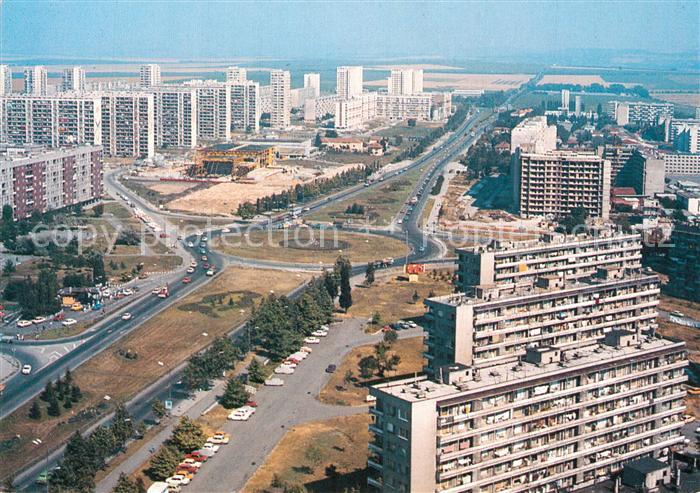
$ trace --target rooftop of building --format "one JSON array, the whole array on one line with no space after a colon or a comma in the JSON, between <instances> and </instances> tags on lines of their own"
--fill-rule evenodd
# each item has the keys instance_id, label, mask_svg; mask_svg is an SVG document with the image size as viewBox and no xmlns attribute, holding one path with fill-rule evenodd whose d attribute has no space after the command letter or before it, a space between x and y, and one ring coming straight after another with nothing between
<instances>
[{"instance_id":1,"label":"rooftop of building","mask_svg":"<svg viewBox=\"0 0 700 493\"><path fill-rule=\"evenodd\" d=\"M198 150L208 152L240 151L243 152L259 152L266 151L275 145L273 144L265 144L261 143L259 144L237 143L222 143Z\"/></svg>"},{"instance_id":2,"label":"rooftop of building","mask_svg":"<svg viewBox=\"0 0 700 493\"><path fill-rule=\"evenodd\" d=\"M68 154L72 154L76 152L90 152L102 150L102 146L89 144L69 146L63 146L60 148L52 148L34 145L20 146L12 146L0 144L0 161L5 162L10 162L38 158L44 158L52 156L62 156Z\"/></svg>"},{"instance_id":3,"label":"rooftop of building","mask_svg":"<svg viewBox=\"0 0 700 493\"><path fill-rule=\"evenodd\" d=\"M469 253L491 251L502 252L508 255L521 253L538 250L546 251L577 244L588 242L618 240L641 240L640 236L636 234L627 233L607 228L592 229L590 233L582 233L575 235L569 235L562 233L553 232L544 234L534 240L523 240L519 241L513 240L493 240L488 244L465 248L458 248L457 252ZM632 194L636 194L632 188Z\"/></svg>"},{"instance_id":4,"label":"rooftop of building","mask_svg":"<svg viewBox=\"0 0 700 493\"><path fill-rule=\"evenodd\" d=\"M440 304L455 307L467 305L475 306L486 305L496 302L501 303L507 303L513 301L527 302L529 297L542 296L561 297L563 293L569 293L594 288L598 289L602 285L611 285L622 284L635 280L659 280L655 274L647 274L643 272L626 272L623 277L609 278L595 276L580 278L573 280L566 280L555 275L545 276L540 276L537 281L545 280L550 282L542 284L538 282L527 283L522 285L476 285L476 295L471 295L464 293L454 293L446 295L428 298L424 300L426 304ZM609 269L598 269L603 272Z\"/></svg>"},{"instance_id":5,"label":"rooftop of building","mask_svg":"<svg viewBox=\"0 0 700 493\"><path fill-rule=\"evenodd\" d=\"M532 363L523 358L517 363L510 362L479 369L472 369L463 365L455 365L445 369L445 373L438 376L444 381L448 380L452 383L431 380L424 376L393 381L372 386L384 393L412 403L428 400L439 400L497 388L509 384L525 385L530 381L555 381L558 374L584 371L585 368L607 363L611 363L663 349L682 348L684 343L655 337L645 336L640 337L625 331L618 331L632 336L633 345L615 345L612 341L596 343L570 350L561 350L552 362ZM557 347L540 348L540 351L557 351ZM451 371L455 372L455 378L446 375Z\"/></svg>"}]
</instances>

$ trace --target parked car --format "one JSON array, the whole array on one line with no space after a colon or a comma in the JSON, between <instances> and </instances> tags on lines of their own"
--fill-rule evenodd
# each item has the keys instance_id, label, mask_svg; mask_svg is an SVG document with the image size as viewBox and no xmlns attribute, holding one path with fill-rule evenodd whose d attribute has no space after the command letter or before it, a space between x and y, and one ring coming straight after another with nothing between
<instances>
[{"instance_id":1,"label":"parked car","mask_svg":"<svg viewBox=\"0 0 700 493\"><path fill-rule=\"evenodd\" d=\"M243 406L243 407L236 409L229 414L228 419L236 421L247 421L255 412L255 408ZM216 443L214 440L210 443Z\"/></svg>"},{"instance_id":2,"label":"parked car","mask_svg":"<svg viewBox=\"0 0 700 493\"><path fill-rule=\"evenodd\" d=\"M214 271L213 269L209 269L208 271L207 269L206 276L210 277L214 275Z\"/></svg>"},{"instance_id":3,"label":"parked car","mask_svg":"<svg viewBox=\"0 0 700 493\"><path fill-rule=\"evenodd\" d=\"M684 313L683 313L679 311L673 311L669 314L676 317L680 317L681 318L685 316Z\"/></svg>"},{"instance_id":4,"label":"parked car","mask_svg":"<svg viewBox=\"0 0 700 493\"><path fill-rule=\"evenodd\" d=\"M32 318L32 323L35 324L41 324L45 322L46 322L47 318L42 316L38 316L33 319Z\"/></svg>"},{"instance_id":5,"label":"parked car","mask_svg":"<svg viewBox=\"0 0 700 493\"><path fill-rule=\"evenodd\" d=\"M195 268L192 267L188 267L186 271L189 274L191 274L195 272Z\"/></svg>"},{"instance_id":6,"label":"parked car","mask_svg":"<svg viewBox=\"0 0 700 493\"><path fill-rule=\"evenodd\" d=\"M199 452L205 454L209 454L218 452L220 448L220 446L212 443L211 442L207 442L196 452Z\"/></svg>"},{"instance_id":7,"label":"parked car","mask_svg":"<svg viewBox=\"0 0 700 493\"><path fill-rule=\"evenodd\" d=\"M24 375L28 375L30 374L32 370L32 366L30 365L23 365L21 372Z\"/></svg>"},{"instance_id":8,"label":"parked car","mask_svg":"<svg viewBox=\"0 0 700 493\"><path fill-rule=\"evenodd\" d=\"M320 339L316 337L307 337L304 339L304 343L309 344L320 344Z\"/></svg>"},{"instance_id":9,"label":"parked car","mask_svg":"<svg viewBox=\"0 0 700 493\"><path fill-rule=\"evenodd\" d=\"M187 243L187 245L189 248L193 248L194 247L194 243L190 241L190 242Z\"/></svg>"},{"instance_id":10,"label":"parked car","mask_svg":"<svg viewBox=\"0 0 700 493\"><path fill-rule=\"evenodd\" d=\"M213 436L208 439L211 443L222 445L228 444L230 440L230 435L221 431L217 431ZM247 409L253 409L254 414L254 408L246 406L244 406L240 409L246 408Z\"/></svg>"},{"instance_id":11,"label":"parked car","mask_svg":"<svg viewBox=\"0 0 700 493\"><path fill-rule=\"evenodd\" d=\"M201 467L202 463L201 461L198 461L192 458L186 458L182 460L180 464L183 465L183 464L197 468Z\"/></svg>"},{"instance_id":12,"label":"parked car","mask_svg":"<svg viewBox=\"0 0 700 493\"><path fill-rule=\"evenodd\" d=\"M336 371L337 367L335 364L329 364L326 369L325 371L328 373L332 373Z\"/></svg>"},{"instance_id":13,"label":"parked car","mask_svg":"<svg viewBox=\"0 0 700 493\"><path fill-rule=\"evenodd\" d=\"M185 284L189 284L191 282L191 278L187 276L185 277L184 277L182 281L184 285Z\"/></svg>"},{"instance_id":14,"label":"parked car","mask_svg":"<svg viewBox=\"0 0 700 493\"><path fill-rule=\"evenodd\" d=\"M66 319L62 322L62 325L67 326L71 326L76 324L78 322L74 319L70 318Z\"/></svg>"},{"instance_id":15,"label":"parked car","mask_svg":"<svg viewBox=\"0 0 700 493\"><path fill-rule=\"evenodd\" d=\"M231 232L230 228L229 228L226 227L221 230L222 233L227 233Z\"/></svg>"},{"instance_id":16,"label":"parked car","mask_svg":"<svg viewBox=\"0 0 700 493\"><path fill-rule=\"evenodd\" d=\"M312 349L306 346L302 346L300 349L300 352L307 353L307 354L312 352Z\"/></svg>"},{"instance_id":17,"label":"parked car","mask_svg":"<svg viewBox=\"0 0 700 493\"><path fill-rule=\"evenodd\" d=\"M281 386L285 385L283 380L279 378L274 377L266 380L265 380L264 384L267 386Z\"/></svg>"},{"instance_id":18,"label":"parked car","mask_svg":"<svg viewBox=\"0 0 700 493\"><path fill-rule=\"evenodd\" d=\"M132 314L128 312L124 313L121 318L123 319L121 320L127 321L131 319L132 318Z\"/></svg>"},{"instance_id":19,"label":"parked car","mask_svg":"<svg viewBox=\"0 0 700 493\"><path fill-rule=\"evenodd\" d=\"M312 331L312 335L318 337L325 337L329 334L327 333L329 332L321 330L317 330L313 332Z\"/></svg>"},{"instance_id":20,"label":"parked car","mask_svg":"<svg viewBox=\"0 0 700 493\"><path fill-rule=\"evenodd\" d=\"M29 320L18 320L16 324L18 326L16 327L24 328L33 325L33 322Z\"/></svg>"},{"instance_id":21,"label":"parked car","mask_svg":"<svg viewBox=\"0 0 700 493\"><path fill-rule=\"evenodd\" d=\"M185 485L189 484L191 478L181 474L176 474L168 478L164 481L170 486L176 486Z\"/></svg>"},{"instance_id":22,"label":"parked car","mask_svg":"<svg viewBox=\"0 0 700 493\"><path fill-rule=\"evenodd\" d=\"M274 373L277 374L293 374L296 370L290 366L285 365L281 365L274 369Z\"/></svg>"}]
</instances>

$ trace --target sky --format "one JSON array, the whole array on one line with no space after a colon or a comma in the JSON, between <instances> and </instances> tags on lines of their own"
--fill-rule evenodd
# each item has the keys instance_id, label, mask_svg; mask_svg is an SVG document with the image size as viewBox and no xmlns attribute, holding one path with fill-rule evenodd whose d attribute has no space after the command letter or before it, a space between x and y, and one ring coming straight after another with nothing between
<instances>
[{"instance_id":1,"label":"sky","mask_svg":"<svg viewBox=\"0 0 700 493\"><path fill-rule=\"evenodd\" d=\"M106 0L80 1L0 0L0 58L16 56L124 59L233 59L241 57L286 58L391 57L516 57L523 54L541 54L555 51L618 50L700 53L700 0L679 2L504 1L424 2L263 1L253 2Z\"/></svg>"}]
</instances>

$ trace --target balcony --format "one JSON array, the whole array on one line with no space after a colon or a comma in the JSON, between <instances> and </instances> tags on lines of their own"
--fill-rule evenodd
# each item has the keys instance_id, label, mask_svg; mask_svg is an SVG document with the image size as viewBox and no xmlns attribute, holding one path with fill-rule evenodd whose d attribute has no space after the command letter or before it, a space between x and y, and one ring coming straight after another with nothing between
<instances>
[{"instance_id":1,"label":"balcony","mask_svg":"<svg viewBox=\"0 0 700 493\"><path fill-rule=\"evenodd\" d=\"M370 477L367 478L367 482L369 486L372 486L379 489L383 489L383 483L380 477L374 478L370 476Z\"/></svg>"}]
</instances>

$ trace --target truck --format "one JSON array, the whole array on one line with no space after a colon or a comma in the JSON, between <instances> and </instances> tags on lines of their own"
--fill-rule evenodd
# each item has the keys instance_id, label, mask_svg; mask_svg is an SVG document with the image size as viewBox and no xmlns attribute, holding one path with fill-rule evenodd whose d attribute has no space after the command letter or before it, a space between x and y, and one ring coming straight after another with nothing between
<instances>
[{"instance_id":1,"label":"truck","mask_svg":"<svg viewBox=\"0 0 700 493\"><path fill-rule=\"evenodd\" d=\"M169 289L167 285L166 285L162 287L157 295L158 298L164 299L168 297L169 297Z\"/></svg>"}]
</instances>

